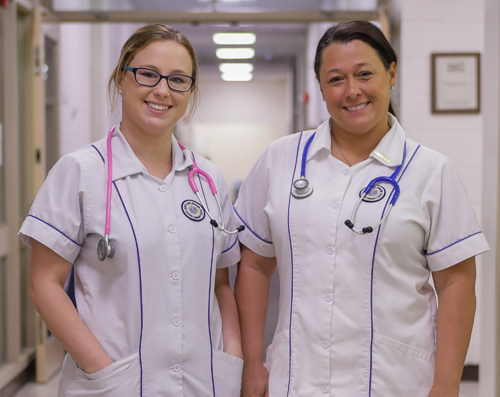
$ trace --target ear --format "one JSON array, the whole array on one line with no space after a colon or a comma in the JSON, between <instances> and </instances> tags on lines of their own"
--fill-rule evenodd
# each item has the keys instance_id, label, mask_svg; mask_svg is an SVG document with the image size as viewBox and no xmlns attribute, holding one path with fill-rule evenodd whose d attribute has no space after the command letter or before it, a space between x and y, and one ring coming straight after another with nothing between
<instances>
[{"instance_id":1,"label":"ear","mask_svg":"<svg viewBox=\"0 0 500 397\"><path fill-rule=\"evenodd\" d=\"M397 71L396 64L397 63L393 62L392 63L390 66L388 71L389 79L390 86L394 86L396 83L396 73Z\"/></svg>"}]
</instances>

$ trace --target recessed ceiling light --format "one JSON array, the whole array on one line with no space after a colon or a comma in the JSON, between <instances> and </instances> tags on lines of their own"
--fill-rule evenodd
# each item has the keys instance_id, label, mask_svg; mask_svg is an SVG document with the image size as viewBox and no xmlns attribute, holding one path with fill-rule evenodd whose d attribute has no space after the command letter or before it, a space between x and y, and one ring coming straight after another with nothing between
<instances>
[{"instance_id":1,"label":"recessed ceiling light","mask_svg":"<svg viewBox=\"0 0 500 397\"><path fill-rule=\"evenodd\" d=\"M223 73L231 74L236 73L250 73L252 72L254 68L253 64L249 63L221 63L219 66L219 70Z\"/></svg>"},{"instance_id":2,"label":"recessed ceiling light","mask_svg":"<svg viewBox=\"0 0 500 397\"><path fill-rule=\"evenodd\" d=\"M223 73L222 72L221 77L224 81L249 81L253 79L253 74L251 73Z\"/></svg>"},{"instance_id":3,"label":"recessed ceiling light","mask_svg":"<svg viewBox=\"0 0 500 397\"><path fill-rule=\"evenodd\" d=\"M220 45L253 45L256 41L256 35L253 33L213 33L213 39L214 43Z\"/></svg>"},{"instance_id":4,"label":"recessed ceiling light","mask_svg":"<svg viewBox=\"0 0 500 397\"><path fill-rule=\"evenodd\" d=\"M222 59L252 59L255 55L255 50L252 48L216 48L216 54L217 58Z\"/></svg>"}]
</instances>

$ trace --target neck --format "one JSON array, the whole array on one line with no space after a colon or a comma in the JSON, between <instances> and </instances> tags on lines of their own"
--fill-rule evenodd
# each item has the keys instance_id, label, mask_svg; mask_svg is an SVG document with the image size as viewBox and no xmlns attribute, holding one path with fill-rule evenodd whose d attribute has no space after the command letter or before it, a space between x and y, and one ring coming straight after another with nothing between
<instances>
[{"instance_id":1,"label":"neck","mask_svg":"<svg viewBox=\"0 0 500 397\"><path fill-rule=\"evenodd\" d=\"M130 128L126 124L122 123L121 127L121 131L127 140L134 153L141 162L146 168L149 174L164 180L172 169L172 132L157 134L147 134L136 129Z\"/></svg>"},{"instance_id":2,"label":"neck","mask_svg":"<svg viewBox=\"0 0 500 397\"><path fill-rule=\"evenodd\" d=\"M378 133L372 133L360 135L346 133L335 129L332 121L330 118L330 133L332 142L331 145L332 155L341 161L350 166L354 165L368 158L371 153L378 145L381 140L390 129L390 127L387 123L387 128Z\"/></svg>"}]
</instances>

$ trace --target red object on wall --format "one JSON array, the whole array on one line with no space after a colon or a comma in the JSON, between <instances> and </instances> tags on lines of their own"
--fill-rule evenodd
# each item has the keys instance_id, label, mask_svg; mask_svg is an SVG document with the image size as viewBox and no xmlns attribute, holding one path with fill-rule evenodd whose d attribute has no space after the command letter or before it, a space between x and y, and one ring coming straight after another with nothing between
<instances>
[{"instance_id":1,"label":"red object on wall","mask_svg":"<svg viewBox=\"0 0 500 397\"><path fill-rule=\"evenodd\" d=\"M6 8L8 7L8 0L0 0L0 6Z\"/></svg>"}]
</instances>

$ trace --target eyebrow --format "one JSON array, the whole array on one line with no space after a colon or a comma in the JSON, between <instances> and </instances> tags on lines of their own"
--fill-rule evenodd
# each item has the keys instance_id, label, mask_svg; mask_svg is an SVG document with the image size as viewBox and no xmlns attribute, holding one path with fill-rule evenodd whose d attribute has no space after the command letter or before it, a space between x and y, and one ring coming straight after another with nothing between
<instances>
[{"instance_id":1,"label":"eyebrow","mask_svg":"<svg viewBox=\"0 0 500 397\"><path fill-rule=\"evenodd\" d=\"M175 69L169 74L180 74L189 75L187 71L180 69ZM157 71L159 73L160 73L158 69L159 68L154 65L142 65L138 67L147 68Z\"/></svg>"},{"instance_id":2,"label":"eyebrow","mask_svg":"<svg viewBox=\"0 0 500 397\"><path fill-rule=\"evenodd\" d=\"M357 68L368 66L372 66L371 64L366 62L362 62L355 65L356 69ZM341 69L335 68L336 69L332 69L326 72L328 73L326 74L331 73L338 73L342 71Z\"/></svg>"}]
</instances>

